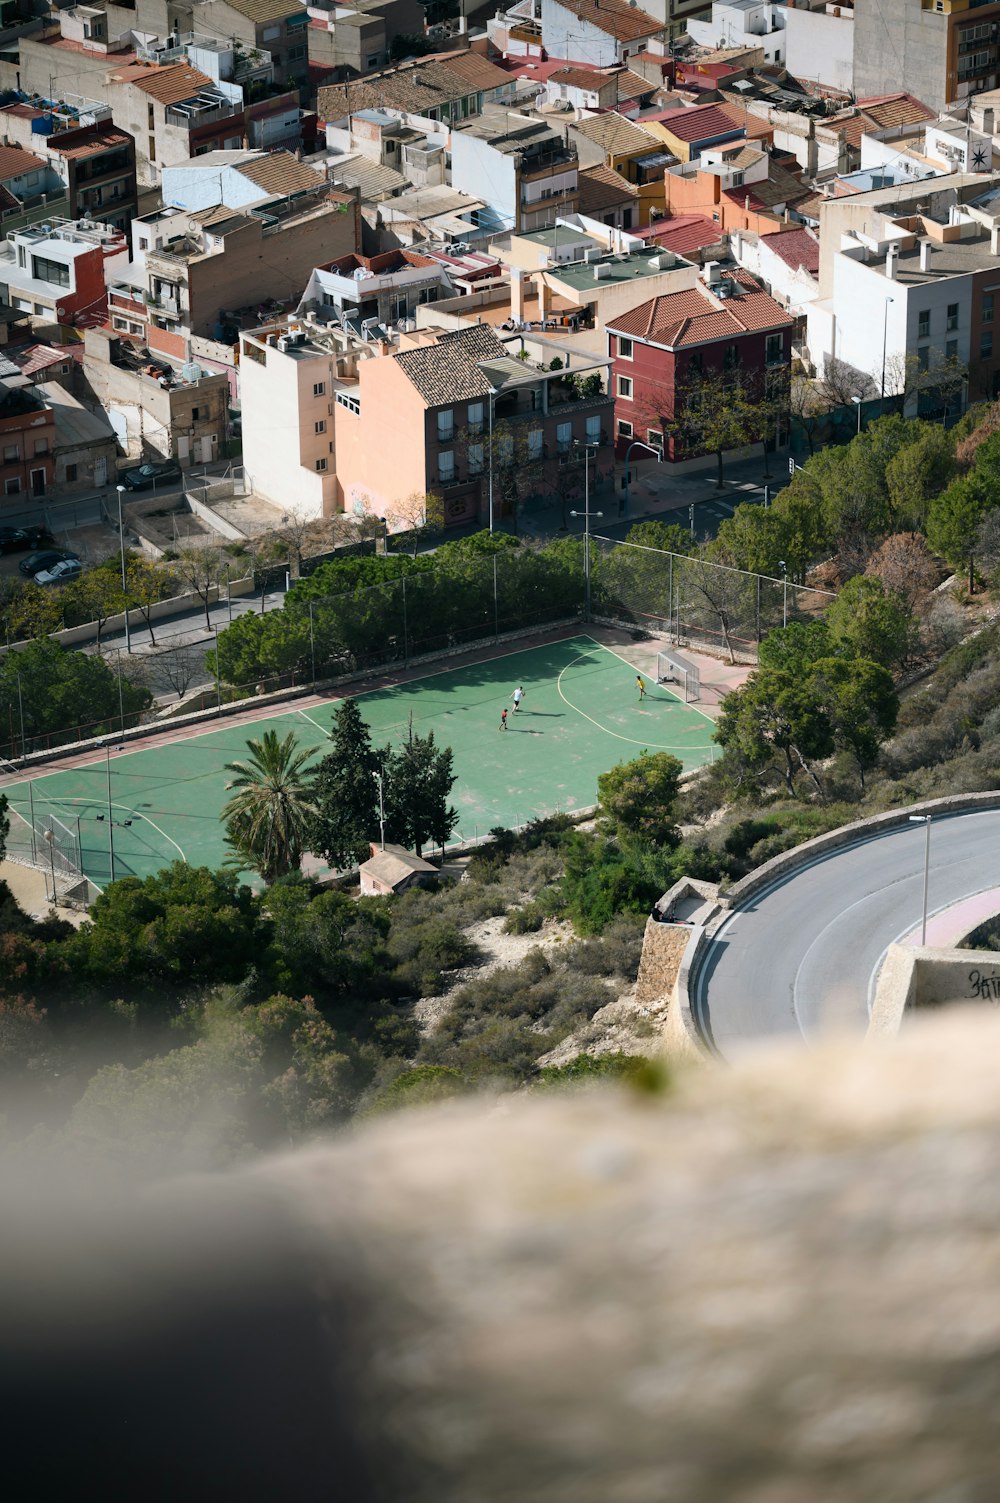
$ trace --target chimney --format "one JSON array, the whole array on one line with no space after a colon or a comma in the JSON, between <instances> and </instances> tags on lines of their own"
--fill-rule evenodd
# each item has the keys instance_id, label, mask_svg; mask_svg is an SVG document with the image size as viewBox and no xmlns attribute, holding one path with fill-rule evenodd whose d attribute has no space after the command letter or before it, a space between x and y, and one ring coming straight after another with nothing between
<instances>
[{"instance_id":1,"label":"chimney","mask_svg":"<svg viewBox=\"0 0 1000 1503\"><path fill-rule=\"evenodd\" d=\"M713 260L704 262L702 273L702 280L709 286L718 279L719 262Z\"/></svg>"},{"instance_id":2,"label":"chimney","mask_svg":"<svg viewBox=\"0 0 1000 1503\"><path fill-rule=\"evenodd\" d=\"M921 272L926 273L930 271L933 248L930 240L924 240L920 246L920 268Z\"/></svg>"},{"instance_id":3,"label":"chimney","mask_svg":"<svg viewBox=\"0 0 1000 1503\"><path fill-rule=\"evenodd\" d=\"M510 273L511 301L511 318L518 324L524 321L524 274L520 268L512 267Z\"/></svg>"},{"instance_id":4,"label":"chimney","mask_svg":"<svg viewBox=\"0 0 1000 1503\"><path fill-rule=\"evenodd\" d=\"M744 206L745 212L750 212L750 194L745 195Z\"/></svg>"},{"instance_id":5,"label":"chimney","mask_svg":"<svg viewBox=\"0 0 1000 1503\"><path fill-rule=\"evenodd\" d=\"M732 232L731 237L731 247L733 259L739 262L742 249L742 233L738 230Z\"/></svg>"},{"instance_id":6,"label":"chimney","mask_svg":"<svg viewBox=\"0 0 1000 1503\"><path fill-rule=\"evenodd\" d=\"M885 275L887 279L895 280L896 274L896 265L897 249L895 245L891 245L888 250L885 259Z\"/></svg>"},{"instance_id":7,"label":"chimney","mask_svg":"<svg viewBox=\"0 0 1000 1503\"><path fill-rule=\"evenodd\" d=\"M1000 256L1000 222L995 222L991 227L990 242L991 255Z\"/></svg>"}]
</instances>

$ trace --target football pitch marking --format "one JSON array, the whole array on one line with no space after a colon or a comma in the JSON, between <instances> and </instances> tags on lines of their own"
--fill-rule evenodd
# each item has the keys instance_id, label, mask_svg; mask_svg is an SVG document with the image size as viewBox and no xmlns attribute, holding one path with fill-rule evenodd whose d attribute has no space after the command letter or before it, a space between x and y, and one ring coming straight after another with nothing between
<instances>
[{"instance_id":1,"label":"football pitch marking","mask_svg":"<svg viewBox=\"0 0 1000 1503\"><path fill-rule=\"evenodd\" d=\"M646 738L638 738L624 735L611 729L573 703L567 696L562 687L563 675L580 662L593 662L589 652L584 652L575 657L560 670L556 680L556 686L559 696L571 711L585 719L601 732L621 741L648 749L686 753L690 754L691 747L674 743L656 743ZM615 658L634 673L642 672L637 667L612 649L593 638L587 638L597 647ZM671 703L687 711L693 710L714 725L713 718L693 705L686 704L670 690L665 689ZM713 749L710 744L705 750L713 756Z\"/></svg>"}]
</instances>

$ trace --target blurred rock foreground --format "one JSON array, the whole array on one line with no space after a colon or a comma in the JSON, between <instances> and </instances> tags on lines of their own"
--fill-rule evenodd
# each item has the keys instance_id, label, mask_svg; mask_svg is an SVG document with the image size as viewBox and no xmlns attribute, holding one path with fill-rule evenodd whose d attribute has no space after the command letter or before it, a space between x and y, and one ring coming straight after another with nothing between
<instances>
[{"instance_id":1,"label":"blurred rock foreground","mask_svg":"<svg viewBox=\"0 0 1000 1503\"><path fill-rule=\"evenodd\" d=\"M217 1179L81 1194L12 1175L6 1222L0 1276L5 1469L12 1497L315 1499L366 1503L986 1503L1000 1497L1000 1091L1000 1017L986 1011L946 1015L915 1025L889 1046L840 1042L765 1050L733 1067L692 1070L660 1096L608 1090L538 1092L385 1118L341 1139Z\"/></svg>"}]
</instances>

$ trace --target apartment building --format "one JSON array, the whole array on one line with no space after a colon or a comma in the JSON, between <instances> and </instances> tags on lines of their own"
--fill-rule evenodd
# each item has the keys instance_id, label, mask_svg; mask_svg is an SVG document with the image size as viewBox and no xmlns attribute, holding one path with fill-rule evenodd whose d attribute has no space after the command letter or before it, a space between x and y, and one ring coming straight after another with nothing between
<instances>
[{"instance_id":1,"label":"apartment building","mask_svg":"<svg viewBox=\"0 0 1000 1503\"><path fill-rule=\"evenodd\" d=\"M486 104L511 101L517 85L509 74L478 54L469 52L423 59L377 74L319 88L317 96L317 113L327 123L343 123L354 113L364 110L377 110L414 118L423 122L458 122L481 113Z\"/></svg>"},{"instance_id":2,"label":"apartment building","mask_svg":"<svg viewBox=\"0 0 1000 1503\"><path fill-rule=\"evenodd\" d=\"M623 0L541 0L540 17L543 46L549 58L604 67L623 64L628 58L646 50L654 42L664 44L666 40L666 24L644 10Z\"/></svg>"},{"instance_id":3,"label":"apartment building","mask_svg":"<svg viewBox=\"0 0 1000 1503\"><path fill-rule=\"evenodd\" d=\"M87 329L84 337L83 380L92 397L106 409L118 435L121 446L132 460L173 457L182 465L211 462L224 454L230 427L231 386L227 372L210 372L193 360L180 361L174 366L153 363L107 327Z\"/></svg>"},{"instance_id":4,"label":"apartment building","mask_svg":"<svg viewBox=\"0 0 1000 1503\"><path fill-rule=\"evenodd\" d=\"M974 0L881 0L878 6L862 4L855 8L853 32L853 88L860 97L883 95L889 87L903 85L937 113L956 101L998 86L1000 75L998 48L1000 41L1000 4L977 5Z\"/></svg>"},{"instance_id":5,"label":"apartment building","mask_svg":"<svg viewBox=\"0 0 1000 1503\"><path fill-rule=\"evenodd\" d=\"M495 464L503 464L498 445L506 443L508 453L517 455L516 442L522 441L525 466L538 464L533 486L542 495L558 488L560 468L573 460L581 445L591 446L594 484L606 480L614 467L611 445L612 399L602 389L590 396L567 384L566 374L517 357L523 342L507 343L489 326L475 325L450 331L431 328L400 334L398 344L359 362L356 381L338 388L334 402L338 505L347 511L363 510L391 518L396 503L412 494L436 493L443 499L445 526L489 519L491 480ZM578 368L603 377L608 361L594 358ZM492 486L495 519L505 507L500 486ZM490 432L503 435L496 446L490 444Z\"/></svg>"},{"instance_id":6,"label":"apartment building","mask_svg":"<svg viewBox=\"0 0 1000 1503\"><path fill-rule=\"evenodd\" d=\"M707 263L702 278L690 288L645 302L608 325L615 410L615 443L622 457L633 439L658 448L668 462L687 461L700 455L668 427L684 411L687 387L710 373L737 372L764 388L765 382L787 381L790 366L793 320L745 271L721 273L717 263Z\"/></svg>"},{"instance_id":7,"label":"apartment building","mask_svg":"<svg viewBox=\"0 0 1000 1503\"><path fill-rule=\"evenodd\" d=\"M165 167L176 165L213 150L238 148L244 145L245 115L240 87L218 82L186 62L160 66L139 62L114 70L106 84L116 123L135 139L137 176L141 185L159 185Z\"/></svg>"},{"instance_id":8,"label":"apartment building","mask_svg":"<svg viewBox=\"0 0 1000 1503\"><path fill-rule=\"evenodd\" d=\"M308 32L309 12L298 0L196 0L193 12L193 29L210 35L220 40L238 44L244 52L254 48L266 50L270 55L276 82L283 85L299 85L307 79L309 68Z\"/></svg>"},{"instance_id":9,"label":"apartment building","mask_svg":"<svg viewBox=\"0 0 1000 1503\"><path fill-rule=\"evenodd\" d=\"M314 270L306 284L298 311L320 323L336 322L352 329L360 338L366 325L390 330L415 316L417 309L454 295L456 291L443 261L401 248L369 258L353 252Z\"/></svg>"},{"instance_id":10,"label":"apartment building","mask_svg":"<svg viewBox=\"0 0 1000 1503\"><path fill-rule=\"evenodd\" d=\"M332 82L361 77L387 66L391 61L392 44L397 36L422 35L426 12L418 0L350 0L350 2L313 8L307 33L310 66L315 74L321 70Z\"/></svg>"},{"instance_id":11,"label":"apartment building","mask_svg":"<svg viewBox=\"0 0 1000 1503\"><path fill-rule=\"evenodd\" d=\"M656 137L640 123L633 123L613 110L574 121L567 129L567 138L576 145L581 167L605 167L618 174L632 187L635 201L635 227L644 227L664 211L664 172L675 160L660 138Z\"/></svg>"},{"instance_id":12,"label":"apartment building","mask_svg":"<svg viewBox=\"0 0 1000 1503\"><path fill-rule=\"evenodd\" d=\"M558 216L577 212L579 204L577 147L539 119L489 105L478 119L456 125L452 132L452 187L461 192L482 195L499 225L515 232L553 225Z\"/></svg>"},{"instance_id":13,"label":"apartment building","mask_svg":"<svg viewBox=\"0 0 1000 1503\"><path fill-rule=\"evenodd\" d=\"M106 264L127 250L124 233L94 222L55 220L11 233L0 245L0 300L46 324L83 325L103 321L107 313Z\"/></svg>"},{"instance_id":14,"label":"apartment building","mask_svg":"<svg viewBox=\"0 0 1000 1503\"><path fill-rule=\"evenodd\" d=\"M327 188L313 171L286 153L213 153L167 177L168 206L134 222L132 260L126 266L117 262L109 276L109 312L113 329L172 359L182 359L192 335L232 344L245 324L261 322L256 309L269 299L296 302L316 266L329 259L330 251L346 256L359 246L360 220L355 197Z\"/></svg>"},{"instance_id":15,"label":"apartment building","mask_svg":"<svg viewBox=\"0 0 1000 1503\"><path fill-rule=\"evenodd\" d=\"M52 407L43 394L20 375L0 380L0 492L6 499L45 496L51 488L54 475L53 451L56 439L55 420Z\"/></svg>"}]
</instances>

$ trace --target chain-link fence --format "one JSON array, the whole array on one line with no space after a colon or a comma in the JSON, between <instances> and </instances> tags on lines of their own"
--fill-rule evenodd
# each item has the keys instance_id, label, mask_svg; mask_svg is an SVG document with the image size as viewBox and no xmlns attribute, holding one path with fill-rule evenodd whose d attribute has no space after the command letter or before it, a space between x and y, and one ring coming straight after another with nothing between
<instances>
[{"instance_id":1,"label":"chain-link fence","mask_svg":"<svg viewBox=\"0 0 1000 1503\"><path fill-rule=\"evenodd\" d=\"M31 804L27 820L18 809L8 807L9 829L6 844L6 858L40 872L45 877L47 901L87 909L99 891L83 873L79 825L68 824L49 811Z\"/></svg>"},{"instance_id":2,"label":"chain-link fence","mask_svg":"<svg viewBox=\"0 0 1000 1503\"><path fill-rule=\"evenodd\" d=\"M834 597L830 592L723 566L698 558L596 536L592 568L592 607L595 618L618 624L640 625L681 646L701 647L726 656L732 662L755 662L760 641L772 628L816 618Z\"/></svg>"}]
</instances>

